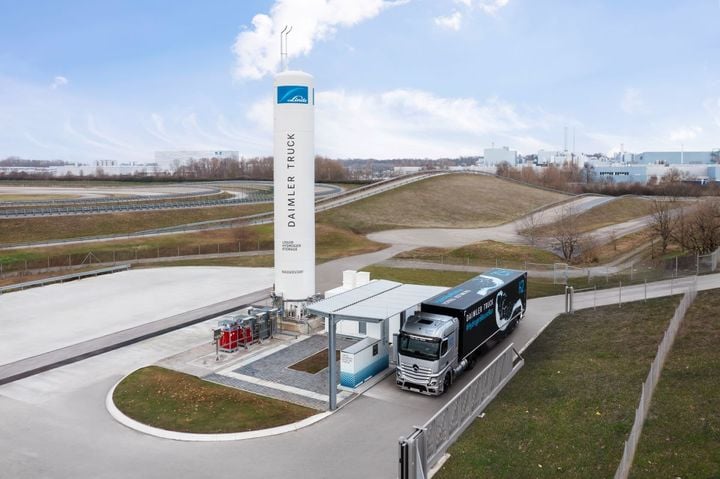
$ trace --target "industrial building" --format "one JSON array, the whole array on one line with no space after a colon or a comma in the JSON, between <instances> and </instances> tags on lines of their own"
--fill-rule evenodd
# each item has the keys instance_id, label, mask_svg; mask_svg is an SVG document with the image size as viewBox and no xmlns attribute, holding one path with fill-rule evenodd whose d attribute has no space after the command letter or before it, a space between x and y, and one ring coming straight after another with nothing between
<instances>
[{"instance_id":1,"label":"industrial building","mask_svg":"<svg viewBox=\"0 0 720 479\"><path fill-rule=\"evenodd\" d=\"M229 150L165 150L163 151L156 151L154 154L154 158L157 163L169 165L176 161L183 163L188 161L195 160L215 158L220 159L231 159L239 162L239 151Z\"/></svg>"},{"instance_id":2,"label":"industrial building","mask_svg":"<svg viewBox=\"0 0 720 479\"><path fill-rule=\"evenodd\" d=\"M484 158L481 163L483 166L495 166L504 162L516 166L518 157L517 151L511 150L506 146L499 148L484 148Z\"/></svg>"},{"instance_id":3,"label":"industrial building","mask_svg":"<svg viewBox=\"0 0 720 479\"><path fill-rule=\"evenodd\" d=\"M646 152L634 154L632 160L633 163L649 165L652 164L678 165L689 164L709 164L715 162L720 161L720 149L713 151L668 151Z\"/></svg>"}]
</instances>

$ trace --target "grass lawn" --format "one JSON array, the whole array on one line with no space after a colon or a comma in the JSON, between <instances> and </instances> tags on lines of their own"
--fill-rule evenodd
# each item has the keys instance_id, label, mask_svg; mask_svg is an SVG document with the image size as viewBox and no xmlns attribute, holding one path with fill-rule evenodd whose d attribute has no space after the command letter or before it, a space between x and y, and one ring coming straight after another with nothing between
<instances>
[{"instance_id":1,"label":"grass lawn","mask_svg":"<svg viewBox=\"0 0 720 479\"><path fill-rule=\"evenodd\" d=\"M459 271L426 269L398 268L374 265L361 269L370 273L372 279L383 279L405 283L438 286L452 287L478 275L481 273ZM547 280L534 278L528 278L528 298L533 298L559 294L563 294L565 289L564 285L554 285L551 280Z\"/></svg>"},{"instance_id":2,"label":"grass lawn","mask_svg":"<svg viewBox=\"0 0 720 479\"><path fill-rule=\"evenodd\" d=\"M288 367L294 370L315 374L323 370L328 367L328 349L324 349L324 350L306 358ZM336 349L336 361L340 361L340 351Z\"/></svg>"},{"instance_id":3,"label":"grass lawn","mask_svg":"<svg viewBox=\"0 0 720 479\"><path fill-rule=\"evenodd\" d=\"M209 220L234 218L272 211L272 203L246 205L200 208L165 211L150 211L71 216L0 219L0 243L34 242L47 240L118 234L124 234L146 230Z\"/></svg>"},{"instance_id":4,"label":"grass lawn","mask_svg":"<svg viewBox=\"0 0 720 479\"><path fill-rule=\"evenodd\" d=\"M653 201L644 198L629 196L625 196L605 203L590 209L582 213L578 217L579 222L583 231L590 231L607 226L620 223L651 214L653 209Z\"/></svg>"},{"instance_id":5,"label":"grass lawn","mask_svg":"<svg viewBox=\"0 0 720 479\"><path fill-rule=\"evenodd\" d=\"M671 352L665 365L651 404L649 415L643 429L630 477L634 479L667 477L698 478L720 478L720 408L717 403L720 396L720 353L717 348L720 343L720 289L699 293L683 322Z\"/></svg>"},{"instance_id":6,"label":"grass lawn","mask_svg":"<svg viewBox=\"0 0 720 479\"><path fill-rule=\"evenodd\" d=\"M477 275L477 273L457 271L450 271L423 269L401 268L397 268L374 265L361 269L370 273L371 279L383 279L405 283L452 287Z\"/></svg>"},{"instance_id":7,"label":"grass lawn","mask_svg":"<svg viewBox=\"0 0 720 479\"><path fill-rule=\"evenodd\" d=\"M525 352L525 365L486 410L483 418L476 420L449 451L451 457L435 477L439 479L481 477L504 478L542 478L546 477L599 478L612 477L620 460L625 439L630 430L640 392L640 384L646 375L664 331L680 298L672 297L643 302L580 311L573 315L560 315Z\"/></svg>"},{"instance_id":8,"label":"grass lawn","mask_svg":"<svg viewBox=\"0 0 720 479\"><path fill-rule=\"evenodd\" d=\"M150 366L136 371L124 379L114 391L113 399L117 407L126 415L142 423L167 430L196 433L225 433L251 431L279 426L299 421L318 412L312 409L273 399L264 397L216 384L210 383L189 375L154 366Z\"/></svg>"},{"instance_id":9,"label":"grass lawn","mask_svg":"<svg viewBox=\"0 0 720 479\"><path fill-rule=\"evenodd\" d=\"M485 175L451 174L422 180L405 186L318 214L317 221L362 233L396 228L419 227L459 227L470 228L497 225L516 218L535 208L567 198L564 194L548 191Z\"/></svg>"},{"instance_id":10,"label":"grass lawn","mask_svg":"<svg viewBox=\"0 0 720 479\"><path fill-rule=\"evenodd\" d=\"M47 266L47 257L56 257L57 261L51 261L51 265L68 265L67 255L71 255L72 264L78 264L90 251L100 262L125 261L137 258L151 258L159 256L166 256L238 252L238 249L245 251L268 250L273 249L273 225L268 224L244 227L219 229L187 233L181 233L132 239L36 248L20 249L0 251L0 263L6 264L20 261L37 262L27 266L31 269ZM386 246L372 241L363 236L328 225L316 225L316 246L317 260L321 262L340 257L371 252L382 249Z\"/></svg>"},{"instance_id":11,"label":"grass lawn","mask_svg":"<svg viewBox=\"0 0 720 479\"><path fill-rule=\"evenodd\" d=\"M430 247L420 248L398 254L394 258L403 259L410 259L424 261L441 261L453 264L464 264L467 260L471 264L481 264L494 265L496 260L539 263L553 263L563 261L560 257L545 250L527 245L517 245L488 240L457 248L438 248Z\"/></svg>"}]
</instances>

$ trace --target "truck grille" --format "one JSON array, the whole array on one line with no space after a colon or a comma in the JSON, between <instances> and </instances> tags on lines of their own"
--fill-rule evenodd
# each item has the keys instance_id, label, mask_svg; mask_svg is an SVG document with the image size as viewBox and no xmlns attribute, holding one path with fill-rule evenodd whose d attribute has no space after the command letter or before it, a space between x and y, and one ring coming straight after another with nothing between
<instances>
[{"instance_id":1,"label":"truck grille","mask_svg":"<svg viewBox=\"0 0 720 479\"><path fill-rule=\"evenodd\" d=\"M400 364L399 367L405 377L409 380L414 381L418 381L426 384L432 374L432 370L429 368L418 367L416 372L412 365Z\"/></svg>"}]
</instances>

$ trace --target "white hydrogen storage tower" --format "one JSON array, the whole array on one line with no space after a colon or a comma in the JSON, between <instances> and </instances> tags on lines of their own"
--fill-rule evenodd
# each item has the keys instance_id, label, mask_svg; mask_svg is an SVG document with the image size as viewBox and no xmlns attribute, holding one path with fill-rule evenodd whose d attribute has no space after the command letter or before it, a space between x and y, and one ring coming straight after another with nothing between
<instances>
[{"instance_id":1,"label":"white hydrogen storage tower","mask_svg":"<svg viewBox=\"0 0 720 479\"><path fill-rule=\"evenodd\" d=\"M315 197L314 158L314 87L312 75L299 71L283 71L275 76L274 87L274 234L275 294L281 296L284 303L291 302L303 303L315 293L315 214L314 201Z\"/></svg>"}]
</instances>

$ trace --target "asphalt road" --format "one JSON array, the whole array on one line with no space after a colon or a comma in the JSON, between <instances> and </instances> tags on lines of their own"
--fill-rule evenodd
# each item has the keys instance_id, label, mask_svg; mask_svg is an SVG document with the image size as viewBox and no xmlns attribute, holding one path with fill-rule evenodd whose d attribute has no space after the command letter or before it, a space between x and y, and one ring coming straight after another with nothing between
<instances>
[{"instance_id":1,"label":"asphalt road","mask_svg":"<svg viewBox=\"0 0 720 479\"><path fill-rule=\"evenodd\" d=\"M61 478L190 478L231 475L244 477L285 478L289 476L315 478L396 478L397 437L410 433L414 425L422 424L450 397L472 378L472 374L464 374L446 397L432 398L396 389L392 375L325 420L301 430L277 436L231 443L186 443L149 437L128 429L113 421L104 409L105 395L115 382L140 363L168 353L167 338L158 338L0 387L0 467L3 477L32 478L44 477ZM521 350L564 308L564 298L556 296L529 301L527 317L509 338ZM595 293L579 293L575 302L588 306L617 303L619 294L615 289ZM682 282L665 282L648 285L648 297L681 292ZM645 286L622 289L623 300L645 298ZM720 286L720 274L699 278L700 289ZM483 359L488 363L500 350L498 346ZM181 330L169 334L173 339L188 332ZM177 348L187 348L187 344L177 344ZM472 373L478 374L482 368L478 366Z\"/></svg>"}]
</instances>

